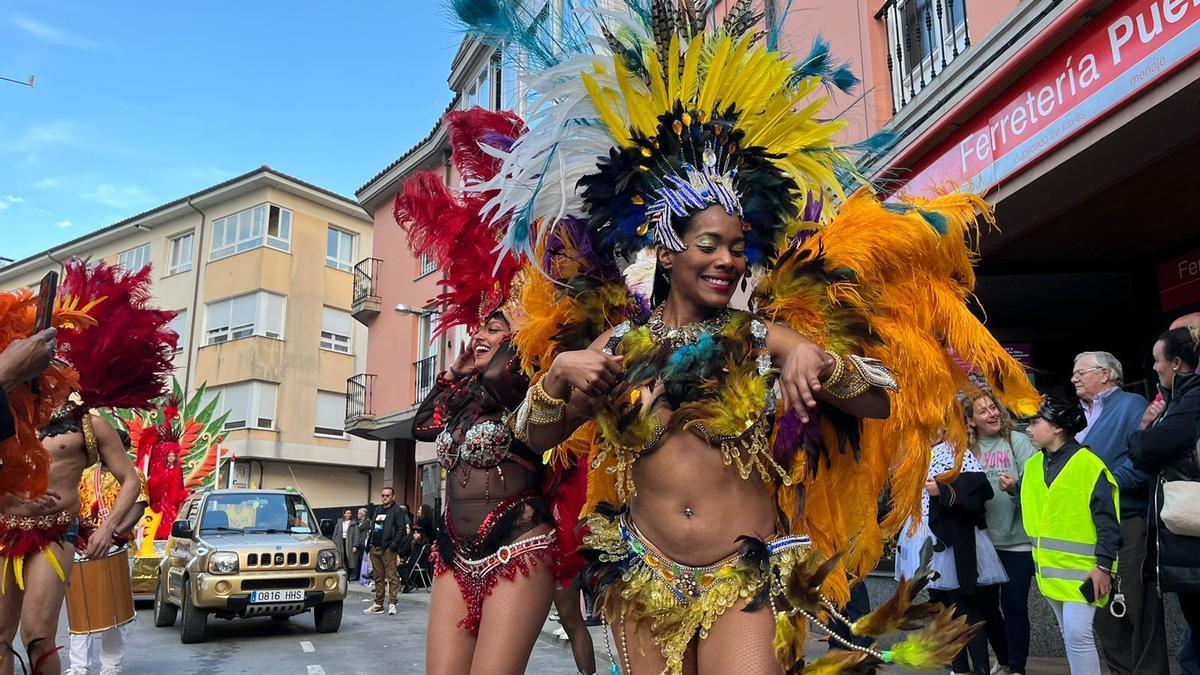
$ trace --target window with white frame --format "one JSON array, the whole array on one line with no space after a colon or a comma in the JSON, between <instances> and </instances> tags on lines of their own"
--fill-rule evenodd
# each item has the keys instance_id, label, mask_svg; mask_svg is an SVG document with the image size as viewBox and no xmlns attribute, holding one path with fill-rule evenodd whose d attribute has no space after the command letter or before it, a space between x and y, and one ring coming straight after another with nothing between
<instances>
[{"instance_id":1,"label":"window with white frame","mask_svg":"<svg viewBox=\"0 0 1200 675\"><path fill-rule=\"evenodd\" d=\"M437 263L435 259L427 254L422 254L421 258L420 277L431 273L437 270Z\"/></svg>"},{"instance_id":2,"label":"window with white frame","mask_svg":"<svg viewBox=\"0 0 1200 675\"><path fill-rule=\"evenodd\" d=\"M285 297L268 292L260 291L206 304L205 344L210 345L257 335L270 338L282 339L283 333Z\"/></svg>"},{"instance_id":3,"label":"window with white frame","mask_svg":"<svg viewBox=\"0 0 1200 675\"><path fill-rule=\"evenodd\" d=\"M194 234L188 233L169 240L169 257L168 274L176 274L192 270Z\"/></svg>"},{"instance_id":4,"label":"window with white frame","mask_svg":"<svg viewBox=\"0 0 1200 675\"><path fill-rule=\"evenodd\" d=\"M129 272L140 272L146 265L150 264L150 244L149 243L124 251L118 254L118 266Z\"/></svg>"},{"instance_id":5,"label":"window with white frame","mask_svg":"<svg viewBox=\"0 0 1200 675\"><path fill-rule=\"evenodd\" d=\"M346 409L346 393L332 393L318 390L317 395L314 434L321 436L345 437L344 429Z\"/></svg>"},{"instance_id":6,"label":"window with white frame","mask_svg":"<svg viewBox=\"0 0 1200 675\"><path fill-rule=\"evenodd\" d=\"M271 204L263 204L213 221L213 236L210 260L216 260L264 246L286 252L290 252L290 241L292 214L290 210Z\"/></svg>"},{"instance_id":7,"label":"window with white frame","mask_svg":"<svg viewBox=\"0 0 1200 675\"><path fill-rule=\"evenodd\" d=\"M353 267L355 235L330 225L327 232L327 251L326 266L349 272Z\"/></svg>"},{"instance_id":8,"label":"window with white frame","mask_svg":"<svg viewBox=\"0 0 1200 675\"><path fill-rule=\"evenodd\" d=\"M275 426L276 401L278 385L259 381L250 381L213 388L220 394L220 407L230 412L224 426L226 430L249 428L273 430Z\"/></svg>"},{"instance_id":9,"label":"window with white frame","mask_svg":"<svg viewBox=\"0 0 1200 675\"><path fill-rule=\"evenodd\" d=\"M320 349L347 354L351 354L351 337L352 325L351 316L348 312L324 306L322 316L322 323L320 339Z\"/></svg>"},{"instance_id":10,"label":"window with white frame","mask_svg":"<svg viewBox=\"0 0 1200 675\"><path fill-rule=\"evenodd\" d=\"M437 355L436 342L434 335L439 316L439 312L431 312L419 316L418 352L421 359Z\"/></svg>"},{"instance_id":11,"label":"window with white frame","mask_svg":"<svg viewBox=\"0 0 1200 675\"><path fill-rule=\"evenodd\" d=\"M177 354L186 350L187 330L187 317L188 313L186 309L177 310L176 316L167 324L167 328L178 335L178 339L175 353Z\"/></svg>"}]
</instances>

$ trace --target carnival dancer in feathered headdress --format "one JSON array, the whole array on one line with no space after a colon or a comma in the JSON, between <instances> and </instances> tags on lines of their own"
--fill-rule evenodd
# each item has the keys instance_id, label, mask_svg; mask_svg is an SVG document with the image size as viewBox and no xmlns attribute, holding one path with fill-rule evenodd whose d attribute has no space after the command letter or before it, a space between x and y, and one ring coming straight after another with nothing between
<instances>
[{"instance_id":1,"label":"carnival dancer in feathered headdress","mask_svg":"<svg viewBox=\"0 0 1200 675\"><path fill-rule=\"evenodd\" d=\"M440 518L432 557L436 579L427 643L427 669L431 672L465 672L482 667L495 672L522 672L544 620L554 589L554 569L562 568L552 512L557 490L548 489L549 473L525 442L514 437L506 422L529 387L509 340L523 318L508 301L523 260L496 253L502 223L490 224L480 213L492 194L472 189L494 177L501 164L494 154L507 151L526 127L516 115L476 109L448 114L445 120L453 149L451 160L467 189L456 193L449 191L440 175L426 172L409 178L396 201L396 220L408 233L412 250L434 257L445 277L446 291L435 300L442 311L438 334L460 325L472 330L471 339L448 370L440 375L413 420L416 438L436 442L439 460L446 474L446 503ZM381 574L376 579L376 606L367 611L384 611L384 581ZM577 593L570 594L581 634L587 633L578 609ZM375 558L374 533L369 546ZM594 663L579 668L592 672Z\"/></svg>"},{"instance_id":2,"label":"carnival dancer in feathered headdress","mask_svg":"<svg viewBox=\"0 0 1200 675\"><path fill-rule=\"evenodd\" d=\"M153 402L147 412L130 409L114 409L115 424L126 429L131 438L134 464L148 477L149 508L143 524L141 555L151 556L154 550L153 541L166 541L179 509L190 491L209 484L224 454L221 432L230 413L217 414L219 399L215 394L206 400L206 386L202 383L193 395L186 397L178 380L172 379L171 394Z\"/></svg>"},{"instance_id":3,"label":"carnival dancer in feathered headdress","mask_svg":"<svg viewBox=\"0 0 1200 675\"><path fill-rule=\"evenodd\" d=\"M943 427L962 435L954 394L969 384L951 352L978 368L1006 402L1016 408L1037 398L1019 367L966 309L973 281L967 235L984 203L968 194L882 205L867 188L847 194L842 185L858 174L836 137L845 123L820 119L827 87L855 83L820 41L806 59L795 63L775 49L780 25L765 26L749 0L731 3L723 17L713 16L708 2L646 0L606 3L585 21L569 15L550 46L529 29L518 5L494 0L454 0L455 9L474 34L494 44L517 44L533 66L525 81L533 96L530 130L505 153L497 178L474 189L494 195L485 208L493 222L507 224L502 248L530 256L543 274L528 274L520 298L529 320L514 339L536 380L514 422L535 450L585 454L590 465L584 581L596 590L617 646L615 661L622 673L680 673L688 660L707 673L836 672L890 662L922 670L947 664L974 630L948 608L912 603L925 579L905 580L892 600L852 626L860 636L921 628L888 652L854 646L806 664L803 649L808 624L827 622L854 583L877 563L883 543L918 506L933 434ZM645 300L626 291L620 270L646 247L654 250L656 270L648 315L623 319ZM753 267L762 268L750 312L730 309L730 301ZM876 496L889 484L895 503L880 529ZM590 39L585 26L597 26L602 38Z\"/></svg>"},{"instance_id":4,"label":"carnival dancer in feathered headdress","mask_svg":"<svg viewBox=\"0 0 1200 675\"><path fill-rule=\"evenodd\" d=\"M150 267L134 274L106 264L71 260L66 264L56 303L61 311L78 313L78 317L58 330L58 357L78 374L71 399L59 406L38 434L50 459L48 490L60 497L53 513L39 516L5 515L0 522L0 614L13 617L17 607L38 609L36 613L21 610L21 633L33 672L59 672L59 658L53 642L78 535L87 539L79 544L88 557L101 557L109 551L117 527L138 497L142 484L114 427L88 411L106 407L141 407L163 393L178 335L165 328L174 313L148 308ZM122 485L109 518L95 530L79 528L80 507L78 485L84 469L101 460ZM0 642L9 646L0 656L0 671L10 668L16 652L10 649L18 626L1 626Z\"/></svg>"}]
</instances>

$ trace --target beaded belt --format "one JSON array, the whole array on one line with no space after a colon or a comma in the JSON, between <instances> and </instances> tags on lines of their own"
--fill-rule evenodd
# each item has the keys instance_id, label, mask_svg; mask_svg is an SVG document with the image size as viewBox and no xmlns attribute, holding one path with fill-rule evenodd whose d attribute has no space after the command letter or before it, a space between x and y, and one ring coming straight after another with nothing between
<instances>
[{"instance_id":1,"label":"beaded belt","mask_svg":"<svg viewBox=\"0 0 1200 675\"><path fill-rule=\"evenodd\" d=\"M476 560L466 559L461 556L456 556L453 560L453 565L461 571L474 576L487 576L494 570L505 565L515 558L528 553L549 549L554 545L556 535L553 531L521 540L511 544L500 546L496 552L481 559Z\"/></svg>"},{"instance_id":2,"label":"beaded belt","mask_svg":"<svg viewBox=\"0 0 1200 675\"><path fill-rule=\"evenodd\" d=\"M686 603L700 598L720 580L729 577L741 562L740 553L736 553L725 559L707 566L695 567L676 562L659 552L640 532L626 513L619 521L620 535L633 555L668 589L673 593L679 602ZM776 538L766 542L769 555L774 556L791 549L811 546L811 540L808 536L790 535Z\"/></svg>"},{"instance_id":3,"label":"beaded belt","mask_svg":"<svg viewBox=\"0 0 1200 675\"><path fill-rule=\"evenodd\" d=\"M75 517L68 512L64 511L56 514L37 516L23 516L5 515L0 518L0 528L11 530L22 530L26 531L39 530L45 530L57 526L69 526Z\"/></svg>"}]
</instances>

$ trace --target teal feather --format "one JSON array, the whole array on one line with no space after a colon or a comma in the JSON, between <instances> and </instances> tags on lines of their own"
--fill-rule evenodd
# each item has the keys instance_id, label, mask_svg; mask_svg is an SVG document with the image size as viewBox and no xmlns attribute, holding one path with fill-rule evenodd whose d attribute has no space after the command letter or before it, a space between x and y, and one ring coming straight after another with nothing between
<instances>
[{"instance_id":1,"label":"teal feather","mask_svg":"<svg viewBox=\"0 0 1200 675\"><path fill-rule=\"evenodd\" d=\"M818 34L807 56L794 67L792 77L794 83L809 77L819 77L826 83L845 93L850 93L860 82L859 78L854 74L847 62L837 63L832 55L830 44L824 37Z\"/></svg>"}]
</instances>

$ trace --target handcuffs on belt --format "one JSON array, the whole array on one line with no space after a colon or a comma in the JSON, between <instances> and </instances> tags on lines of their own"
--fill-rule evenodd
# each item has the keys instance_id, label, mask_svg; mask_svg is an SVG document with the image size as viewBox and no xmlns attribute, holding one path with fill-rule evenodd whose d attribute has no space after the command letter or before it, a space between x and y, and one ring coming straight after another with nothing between
<instances>
[{"instance_id":1,"label":"handcuffs on belt","mask_svg":"<svg viewBox=\"0 0 1200 675\"><path fill-rule=\"evenodd\" d=\"M1116 618L1123 618L1126 614L1127 608L1124 594L1120 590L1120 575L1112 574L1114 589L1108 608L1111 615Z\"/></svg>"}]
</instances>

